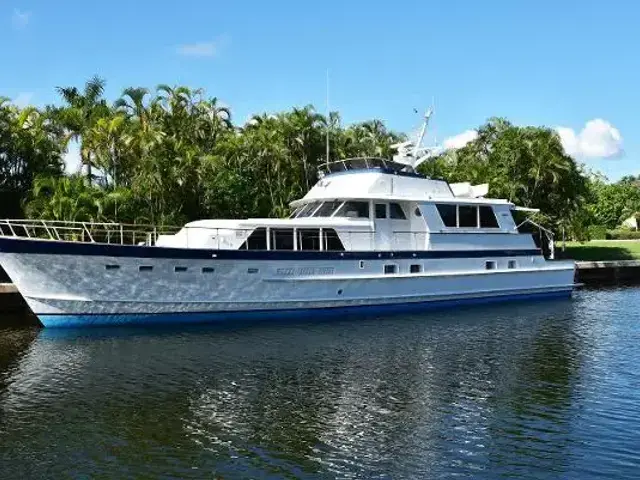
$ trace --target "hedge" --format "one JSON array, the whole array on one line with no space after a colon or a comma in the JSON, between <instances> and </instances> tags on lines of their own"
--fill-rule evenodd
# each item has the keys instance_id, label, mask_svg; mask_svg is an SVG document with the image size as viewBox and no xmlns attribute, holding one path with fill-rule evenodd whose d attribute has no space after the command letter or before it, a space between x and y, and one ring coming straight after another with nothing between
<instances>
[{"instance_id":1,"label":"hedge","mask_svg":"<svg viewBox=\"0 0 640 480\"><path fill-rule=\"evenodd\" d=\"M606 232L606 239L611 240L640 240L640 231L632 230L610 230Z\"/></svg>"}]
</instances>

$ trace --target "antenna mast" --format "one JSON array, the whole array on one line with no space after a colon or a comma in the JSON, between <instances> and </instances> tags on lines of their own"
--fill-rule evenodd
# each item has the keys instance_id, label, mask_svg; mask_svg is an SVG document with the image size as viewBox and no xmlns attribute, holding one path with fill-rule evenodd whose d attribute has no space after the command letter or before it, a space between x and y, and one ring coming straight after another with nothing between
<instances>
[{"instance_id":1,"label":"antenna mast","mask_svg":"<svg viewBox=\"0 0 640 480\"><path fill-rule=\"evenodd\" d=\"M417 158L418 153L429 123L430 118L433 113L433 108L429 108L425 114L423 124L419 135L416 143L414 147L413 154L414 158Z\"/></svg>"},{"instance_id":2,"label":"antenna mast","mask_svg":"<svg viewBox=\"0 0 640 480\"><path fill-rule=\"evenodd\" d=\"M331 124L330 116L329 97L329 69L327 69L326 74L326 119L327 123L326 128L326 163L329 163L330 159L330 134L329 132Z\"/></svg>"}]
</instances>

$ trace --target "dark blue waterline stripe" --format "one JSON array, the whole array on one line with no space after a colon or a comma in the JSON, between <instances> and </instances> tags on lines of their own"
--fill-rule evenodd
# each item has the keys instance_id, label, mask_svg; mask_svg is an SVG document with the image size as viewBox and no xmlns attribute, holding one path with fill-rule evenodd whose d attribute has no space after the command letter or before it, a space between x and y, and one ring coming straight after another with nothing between
<instances>
[{"instance_id":1,"label":"dark blue waterline stripe","mask_svg":"<svg viewBox=\"0 0 640 480\"><path fill-rule=\"evenodd\" d=\"M166 313L132 314L39 314L38 318L45 327L87 327L91 326L156 325L233 322L247 322L347 316L355 315L362 316L375 316L417 312L470 305L487 304L511 301L538 300L556 298L568 298L571 294L571 289L557 291L533 293L500 295L485 297L380 305L357 306L279 310L266 310L231 312Z\"/></svg>"},{"instance_id":2,"label":"dark blue waterline stripe","mask_svg":"<svg viewBox=\"0 0 640 480\"><path fill-rule=\"evenodd\" d=\"M277 251L247 250L224 250L125 245L37 240L9 237L0 237L0 252L15 253L117 257L184 259L196 259L279 260L339 260L410 259L482 258L528 256L542 255L539 249L496 250L458 250L436 251L346 251L342 252L332 251Z\"/></svg>"}]
</instances>

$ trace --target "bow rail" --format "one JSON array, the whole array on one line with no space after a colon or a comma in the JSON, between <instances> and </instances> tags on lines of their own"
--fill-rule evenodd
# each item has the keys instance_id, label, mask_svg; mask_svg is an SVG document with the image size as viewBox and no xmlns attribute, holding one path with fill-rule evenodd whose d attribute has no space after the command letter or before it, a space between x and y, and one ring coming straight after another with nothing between
<instances>
[{"instance_id":1,"label":"bow rail","mask_svg":"<svg viewBox=\"0 0 640 480\"><path fill-rule=\"evenodd\" d=\"M62 241L74 241L78 242L141 245L155 245L159 235L168 234L174 234L183 227L173 226L159 226L144 224L130 224L110 222L89 222L67 221L36 219L0 219L0 236L21 237Z\"/></svg>"}]
</instances>

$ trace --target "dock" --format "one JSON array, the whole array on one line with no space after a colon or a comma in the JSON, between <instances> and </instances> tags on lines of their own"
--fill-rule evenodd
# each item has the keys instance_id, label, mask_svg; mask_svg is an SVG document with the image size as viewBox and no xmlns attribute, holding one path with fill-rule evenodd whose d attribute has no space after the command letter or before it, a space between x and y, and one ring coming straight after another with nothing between
<instances>
[{"instance_id":1,"label":"dock","mask_svg":"<svg viewBox=\"0 0 640 480\"><path fill-rule=\"evenodd\" d=\"M580 261L576 262L576 282L591 286L618 284L631 284L636 283L640 284L640 260L617 260L613 261Z\"/></svg>"}]
</instances>

